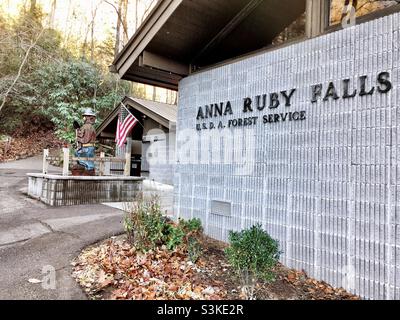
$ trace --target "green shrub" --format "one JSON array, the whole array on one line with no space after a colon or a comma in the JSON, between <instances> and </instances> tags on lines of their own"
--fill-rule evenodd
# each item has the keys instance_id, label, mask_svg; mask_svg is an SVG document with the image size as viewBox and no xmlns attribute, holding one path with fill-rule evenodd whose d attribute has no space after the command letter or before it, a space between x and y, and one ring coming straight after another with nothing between
<instances>
[{"instance_id":1,"label":"green shrub","mask_svg":"<svg viewBox=\"0 0 400 320\"><path fill-rule=\"evenodd\" d=\"M153 249L163 242L164 230L166 226L165 223L165 218L163 217L159 203L157 199L154 198L148 201L139 200L130 213L124 218L124 225L128 238L135 247L139 250L145 251Z\"/></svg>"},{"instance_id":2,"label":"green shrub","mask_svg":"<svg viewBox=\"0 0 400 320\"><path fill-rule=\"evenodd\" d=\"M187 233L201 233L203 232L202 223L200 219L195 218L187 221L180 219L179 224L180 224L182 229Z\"/></svg>"},{"instance_id":3,"label":"green shrub","mask_svg":"<svg viewBox=\"0 0 400 320\"><path fill-rule=\"evenodd\" d=\"M195 237L190 237L188 241L187 251L189 259L194 263L195 263L198 261L202 254L202 248L199 239Z\"/></svg>"},{"instance_id":4,"label":"green shrub","mask_svg":"<svg viewBox=\"0 0 400 320\"><path fill-rule=\"evenodd\" d=\"M197 260L201 252L199 240L202 233L201 221L197 219L193 219L188 221L180 220L178 224L175 224L167 218L163 216L158 198L155 197L147 201L139 200L130 213L124 218L124 227L130 242L140 251L146 251L154 249L159 246L165 245L168 250L174 250L180 247L188 252L189 258Z\"/></svg>"},{"instance_id":5,"label":"green shrub","mask_svg":"<svg viewBox=\"0 0 400 320\"><path fill-rule=\"evenodd\" d=\"M230 246L225 250L228 260L239 276L242 282L242 292L250 301L255 299L255 287L257 280L263 280L269 282L274 280L275 276L273 269L278 263L280 254L277 241L271 238L268 233L263 230L261 225L259 224L247 230L239 232L230 232L229 237Z\"/></svg>"},{"instance_id":6,"label":"green shrub","mask_svg":"<svg viewBox=\"0 0 400 320\"><path fill-rule=\"evenodd\" d=\"M263 230L261 225L256 225L249 229L239 232L230 232L229 237L230 246L226 250L227 257L230 263L240 276L247 278L257 279L261 279L266 281L270 281L274 280L273 268L278 264L280 254L277 241L271 238L268 233Z\"/></svg>"},{"instance_id":7,"label":"green shrub","mask_svg":"<svg viewBox=\"0 0 400 320\"><path fill-rule=\"evenodd\" d=\"M169 250L173 250L178 247L182 245L184 242L185 234L181 227L180 226L176 226L172 224L168 224L168 228L164 229L166 230L164 238L165 240L165 244Z\"/></svg>"}]
</instances>

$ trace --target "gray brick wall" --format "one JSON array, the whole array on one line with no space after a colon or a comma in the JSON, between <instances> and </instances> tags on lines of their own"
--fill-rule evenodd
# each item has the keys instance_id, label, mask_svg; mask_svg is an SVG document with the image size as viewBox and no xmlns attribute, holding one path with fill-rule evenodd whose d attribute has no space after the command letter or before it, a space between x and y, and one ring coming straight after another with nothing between
<instances>
[{"instance_id":1,"label":"gray brick wall","mask_svg":"<svg viewBox=\"0 0 400 320\"><path fill-rule=\"evenodd\" d=\"M306 270L311 276L324 280L337 287L342 287L365 298L384 299L400 299L400 166L400 130L400 75L399 71L400 21L399 13L290 46L190 76L180 83L177 148L178 152L175 174L175 215L185 218L200 217L203 221L207 234L221 240L226 240L229 230L238 230L260 223L275 238L279 240L283 253L282 262L290 267ZM259 123L250 129L216 130L195 132L198 107L231 100L234 115L225 117L222 121L242 117L243 98L297 87L290 111L307 111L307 121L263 125ZM341 79L357 80L359 76L368 75L372 80L382 71L390 71L393 88L389 93L336 101L311 103L310 86L319 83L326 85L332 80L339 87ZM214 162L210 159L220 151L210 141L218 146L222 136L235 135L233 147L228 149L237 154L242 152L248 161L234 164ZM231 203L230 216L211 214L213 200ZM183 161L188 154L204 161L196 163ZM242 139L247 136L251 137L250 143Z\"/></svg>"},{"instance_id":2,"label":"gray brick wall","mask_svg":"<svg viewBox=\"0 0 400 320\"><path fill-rule=\"evenodd\" d=\"M171 185L172 187L173 183L174 169L174 165L172 164L158 164L156 165L150 166L150 170L149 179L153 181L158 182L162 184Z\"/></svg>"},{"instance_id":3,"label":"gray brick wall","mask_svg":"<svg viewBox=\"0 0 400 320\"><path fill-rule=\"evenodd\" d=\"M149 179L162 184L166 184L171 186L174 184L175 148L175 141L176 137L174 132L167 133L161 140L151 143L148 150L149 154L147 155L149 162Z\"/></svg>"}]
</instances>

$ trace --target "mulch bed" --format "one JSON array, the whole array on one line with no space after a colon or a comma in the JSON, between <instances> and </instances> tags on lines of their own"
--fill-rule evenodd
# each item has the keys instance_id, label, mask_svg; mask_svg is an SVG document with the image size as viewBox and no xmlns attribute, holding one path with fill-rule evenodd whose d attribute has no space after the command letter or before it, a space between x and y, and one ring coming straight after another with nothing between
<instances>
[{"instance_id":1,"label":"mulch bed","mask_svg":"<svg viewBox=\"0 0 400 320\"><path fill-rule=\"evenodd\" d=\"M202 242L204 250L201 258L194 264L188 260L185 252L178 250L171 252L164 247L144 254L138 252L121 236L101 243L84 250L73 262L73 276L82 287L90 299L107 300L240 300L246 298L242 292L240 282L226 260L224 253L225 244L210 239L205 237ZM272 283L257 283L256 296L258 300L358 300L359 298L346 292L342 289L335 289L325 283L310 278L303 272L288 269L280 264L276 269L276 281Z\"/></svg>"}]
</instances>

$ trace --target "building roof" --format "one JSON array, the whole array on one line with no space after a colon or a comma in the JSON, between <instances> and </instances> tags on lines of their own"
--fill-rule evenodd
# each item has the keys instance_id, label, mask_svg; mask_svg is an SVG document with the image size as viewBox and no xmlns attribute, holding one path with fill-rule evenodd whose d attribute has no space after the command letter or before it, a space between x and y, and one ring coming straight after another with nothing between
<instances>
[{"instance_id":1,"label":"building roof","mask_svg":"<svg viewBox=\"0 0 400 320\"><path fill-rule=\"evenodd\" d=\"M168 121L176 124L178 109L177 105L174 105L163 103L147 100L140 99L136 98L128 98L129 101L134 102L135 102L141 106L163 118Z\"/></svg>"},{"instance_id":2,"label":"building roof","mask_svg":"<svg viewBox=\"0 0 400 320\"><path fill-rule=\"evenodd\" d=\"M270 45L275 37L301 15L306 10L306 0L184 0L160 0L153 10L113 63L112 71L117 72L124 79L163 87L177 90L179 81L193 70L205 67L258 50Z\"/></svg>"},{"instance_id":3,"label":"building roof","mask_svg":"<svg viewBox=\"0 0 400 320\"><path fill-rule=\"evenodd\" d=\"M176 123L178 110L178 107L175 105L163 103L147 100L130 97L126 97L121 101L126 107L135 109L150 118L167 128L169 128ZM107 127L110 123L118 117L120 110L121 104L119 104L105 119L102 124L98 127L97 131L97 135L100 135Z\"/></svg>"}]
</instances>

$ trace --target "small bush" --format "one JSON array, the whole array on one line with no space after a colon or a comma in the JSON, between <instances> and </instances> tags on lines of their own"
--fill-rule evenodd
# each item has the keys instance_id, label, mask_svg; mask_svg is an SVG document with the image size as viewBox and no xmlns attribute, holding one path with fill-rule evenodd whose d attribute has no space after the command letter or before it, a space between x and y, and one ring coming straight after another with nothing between
<instances>
[{"instance_id":1,"label":"small bush","mask_svg":"<svg viewBox=\"0 0 400 320\"><path fill-rule=\"evenodd\" d=\"M202 248L199 239L194 237L190 237L188 241L188 245L187 250L189 259L194 263L195 263L198 261L202 254Z\"/></svg>"},{"instance_id":2,"label":"small bush","mask_svg":"<svg viewBox=\"0 0 400 320\"><path fill-rule=\"evenodd\" d=\"M201 233L203 232L202 223L200 219L197 219L196 218L186 221L181 219L179 222L179 223L184 231L191 234L196 234Z\"/></svg>"},{"instance_id":3,"label":"small bush","mask_svg":"<svg viewBox=\"0 0 400 320\"><path fill-rule=\"evenodd\" d=\"M200 219L192 219L187 221L183 220L179 220L179 225L185 235L184 241L189 258L195 264L201 256L202 252L202 249L200 241L203 234L203 230L202 223Z\"/></svg>"},{"instance_id":4,"label":"small bush","mask_svg":"<svg viewBox=\"0 0 400 320\"><path fill-rule=\"evenodd\" d=\"M274 280L274 274L273 269L278 263L280 254L277 241L271 238L268 233L263 230L261 225L256 225L249 229L239 232L230 232L229 237L230 246L226 250L226 254L229 261L232 266L236 271L242 280L249 299L252 299L254 294L254 285L257 280L272 281Z\"/></svg>"},{"instance_id":5,"label":"small bush","mask_svg":"<svg viewBox=\"0 0 400 320\"><path fill-rule=\"evenodd\" d=\"M139 200L130 213L124 218L124 226L129 240L139 251L146 251L154 249L159 246L165 245L168 250L174 250L180 248L187 251L190 259L194 262L196 262L201 253L200 243L199 240L203 232L201 221L197 219L193 219L188 221L180 220L178 224L174 223L167 218L163 216L158 198L155 197L148 201Z\"/></svg>"},{"instance_id":6,"label":"small bush","mask_svg":"<svg viewBox=\"0 0 400 320\"><path fill-rule=\"evenodd\" d=\"M130 213L125 217L124 222L125 230L131 243L139 250L145 251L150 250L163 243L164 231L166 227L166 220L162 214L158 199L154 198L148 201L139 200Z\"/></svg>"},{"instance_id":7,"label":"small bush","mask_svg":"<svg viewBox=\"0 0 400 320\"><path fill-rule=\"evenodd\" d=\"M165 244L169 250L173 250L177 247L181 246L182 245L184 241L185 235L184 231L179 226L176 226L172 224L168 224L165 230L164 240Z\"/></svg>"}]
</instances>

